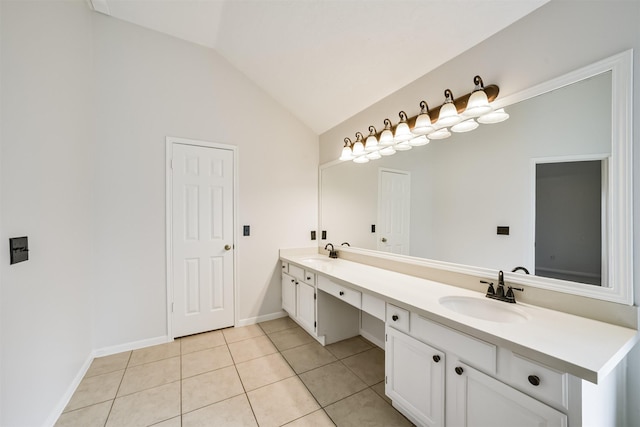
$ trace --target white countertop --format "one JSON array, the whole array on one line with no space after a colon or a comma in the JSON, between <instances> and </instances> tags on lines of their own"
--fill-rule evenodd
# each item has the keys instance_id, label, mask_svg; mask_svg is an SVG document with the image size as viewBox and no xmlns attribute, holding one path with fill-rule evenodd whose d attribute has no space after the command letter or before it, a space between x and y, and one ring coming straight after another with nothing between
<instances>
[{"instance_id":1,"label":"white countertop","mask_svg":"<svg viewBox=\"0 0 640 427\"><path fill-rule=\"evenodd\" d=\"M517 309L525 313L529 319L522 322L506 323L478 319L450 310L439 303L439 298L447 296L463 296L484 298L484 294L453 286L341 259L333 259L317 254L282 250L279 258L335 280L362 292L371 294L391 303L410 310L424 317L510 350L551 367L597 384L604 377L624 358L638 340L638 334L636 330L522 303L516 303ZM319 258L323 261L313 261Z\"/></svg>"}]
</instances>

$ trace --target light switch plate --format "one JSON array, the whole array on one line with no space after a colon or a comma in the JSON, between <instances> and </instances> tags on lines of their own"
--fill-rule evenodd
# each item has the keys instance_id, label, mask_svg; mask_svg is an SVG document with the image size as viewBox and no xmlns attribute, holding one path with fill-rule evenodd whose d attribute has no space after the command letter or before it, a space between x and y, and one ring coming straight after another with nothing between
<instances>
[{"instance_id":1,"label":"light switch plate","mask_svg":"<svg viewBox=\"0 0 640 427\"><path fill-rule=\"evenodd\" d=\"M15 264L29 259L28 256L29 249L28 248L28 240L27 236L23 236L25 237L10 238L10 264Z\"/></svg>"}]
</instances>

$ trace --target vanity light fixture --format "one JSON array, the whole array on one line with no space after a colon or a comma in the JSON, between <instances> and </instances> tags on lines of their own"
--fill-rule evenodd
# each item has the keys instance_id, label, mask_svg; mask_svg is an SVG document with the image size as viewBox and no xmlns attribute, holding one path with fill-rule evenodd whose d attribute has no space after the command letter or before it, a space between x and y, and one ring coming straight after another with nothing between
<instances>
[{"instance_id":1,"label":"vanity light fixture","mask_svg":"<svg viewBox=\"0 0 640 427\"><path fill-rule=\"evenodd\" d=\"M438 119L435 124L436 128L442 128L451 126L459 123L462 119L458 113L456 105L455 106L453 95L450 89L446 89L444 92L445 98L445 103L441 106L439 115Z\"/></svg>"},{"instance_id":2,"label":"vanity light fixture","mask_svg":"<svg viewBox=\"0 0 640 427\"><path fill-rule=\"evenodd\" d=\"M352 160L357 163L363 163L394 154L398 151L403 151L428 144L432 140L438 140L450 137L452 132L460 133L474 130L481 124L490 124L497 123L509 119L509 114L502 108L494 111L491 103L498 97L499 89L495 84L485 87L481 77L476 75L473 80L475 85L474 90L470 93L456 99L449 88L444 91L445 101L442 105L430 110L425 100L420 102L420 113L416 116L409 118L404 111L399 111L400 121L394 128L389 118L384 119L384 128L380 134L376 134L376 128L370 125L366 143L361 132L356 132L356 140L353 144L349 138L345 138L345 143L339 160Z\"/></svg>"},{"instance_id":3,"label":"vanity light fixture","mask_svg":"<svg viewBox=\"0 0 640 427\"><path fill-rule=\"evenodd\" d=\"M487 95L485 91L483 82L481 77L477 75L474 78L474 84L476 85L467 103L467 106L461 114L465 117L479 117L492 111L493 109L489 103Z\"/></svg>"},{"instance_id":4,"label":"vanity light fixture","mask_svg":"<svg viewBox=\"0 0 640 427\"><path fill-rule=\"evenodd\" d=\"M382 146L392 146L394 142L393 141L393 134L391 130L391 125L392 127L391 121L387 118L383 120L385 126L380 136L379 140L379 144Z\"/></svg>"},{"instance_id":5,"label":"vanity light fixture","mask_svg":"<svg viewBox=\"0 0 640 427\"><path fill-rule=\"evenodd\" d=\"M345 137L344 140L344 146L342 150L342 153L339 159L340 160L342 161L353 160L352 144L351 140L347 137Z\"/></svg>"},{"instance_id":6,"label":"vanity light fixture","mask_svg":"<svg viewBox=\"0 0 640 427\"><path fill-rule=\"evenodd\" d=\"M366 152L371 153L376 151L380 148L378 142L376 135L377 132L374 126L370 125L369 128L370 133L368 137L366 138L365 149Z\"/></svg>"},{"instance_id":7,"label":"vanity light fixture","mask_svg":"<svg viewBox=\"0 0 640 427\"><path fill-rule=\"evenodd\" d=\"M410 130L409 126L407 122L408 117L404 111L399 111L400 122L396 126L393 140L396 144L405 142L413 138L413 136Z\"/></svg>"},{"instance_id":8,"label":"vanity light fixture","mask_svg":"<svg viewBox=\"0 0 640 427\"><path fill-rule=\"evenodd\" d=\"M363 142L363 136L361 132L355 132L356 140L352 148L353 156L360 156L364 154L365 150Z\"/></svg>"}]
</instances>

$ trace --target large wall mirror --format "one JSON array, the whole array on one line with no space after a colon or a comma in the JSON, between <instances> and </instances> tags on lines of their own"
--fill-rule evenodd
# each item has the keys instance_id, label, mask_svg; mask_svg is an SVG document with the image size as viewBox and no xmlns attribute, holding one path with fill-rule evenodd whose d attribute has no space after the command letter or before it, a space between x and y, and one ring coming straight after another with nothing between
<instances>
[{"instance_id":1,"label":"large wall mirror","mask_svg":"<svg viewBox=\"0 0 640 427\"><path fill-rule=\"evenodd\" d=\"M482 126L472 132L460 134L365 164L333 162L320 167L320 228L327 231L328 240L337 244L348 242L355 251L389 252L389 257L408 257L430 266L479 275L495 269L509 272L516 267L525 267L509 277L519 283L626 304L633 305L632 246L632 114L632 51L627 51L519 93L496 99L496 108L506 107L511 117L506 122Z\"/></svg>"}]
</instances>

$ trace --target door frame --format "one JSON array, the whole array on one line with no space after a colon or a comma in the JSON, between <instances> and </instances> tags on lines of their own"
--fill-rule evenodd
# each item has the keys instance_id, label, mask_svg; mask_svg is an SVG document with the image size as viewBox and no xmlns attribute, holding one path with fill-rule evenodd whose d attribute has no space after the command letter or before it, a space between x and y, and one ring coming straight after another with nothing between
<instances>
[{"instance_id":1,"label":"door frame","mask_svg":"<svg viewBox=\"0 0 640 427\"><path fill-rule=\"evenodd\" d=\"M237 240L238 208L238 147L231 145L198 140L167 136L166 141L165 172L165 216L166 229L165 233L166 249L166 292L167 334L168 342L173 341L173 297L174 293L173 272L173 242L172 238L173 224L173 194L172 187L173 181L172 173L173 147L178 144L233 151L233 201L232 205L233 211L232 219L233 265L232 277L233 283L233 294L234 326L238 325L238 300L237 271Z\"/></svg>"}]
</instances>

